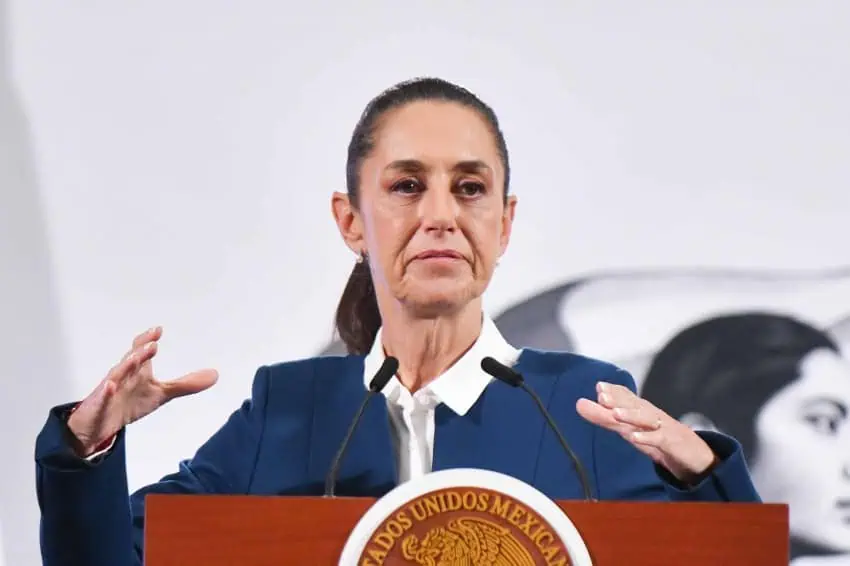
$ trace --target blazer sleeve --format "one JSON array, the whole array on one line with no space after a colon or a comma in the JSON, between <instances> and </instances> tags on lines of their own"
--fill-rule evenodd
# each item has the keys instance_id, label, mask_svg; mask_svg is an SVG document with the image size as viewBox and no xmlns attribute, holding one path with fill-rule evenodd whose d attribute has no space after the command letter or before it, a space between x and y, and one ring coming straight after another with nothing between
<instances>
[{"instance_id":1,"label":"blazer sleeve","mask_svg":"<svg viewBox=\"0 0 850 566\"><path fill-rule=\"evenodd\" d=\"M141 566L143 560L144 498L149 493L197 494L202 493L246 493L250 485L264 430L266 406L270 384L268 368L260 368L254 378L251 395L215 434L199 448L193 457L180 463L177 471L129 496L125 460L125 430L120 431L110 452L95 461L88 461L75 455L68 441L69 435L64 416L72 405L65 405L52 409L37 439L35 448L37 497L41 513L40 530L42 560L45 566Z\"/></svg>"},{"instance_id":2,"label":"blazer sleeve","mask_svg":"<svg viewBox=\"0 0 850 566\"><path fill-rule=\"evenodd\" d=\"M684 485L665 469L656 465L645 455L618 434L600 427L594 427L594 468L599 499L618 500L648 500L704 502L761 502L747 467L740 444L732 437L714 432L698 432L718 457L719 462L695 485ZM610 382L628 387L631 391L636 392L636 385L631 375L623 370L617 370L606 377Z\"/></svg>"}]
</instances>

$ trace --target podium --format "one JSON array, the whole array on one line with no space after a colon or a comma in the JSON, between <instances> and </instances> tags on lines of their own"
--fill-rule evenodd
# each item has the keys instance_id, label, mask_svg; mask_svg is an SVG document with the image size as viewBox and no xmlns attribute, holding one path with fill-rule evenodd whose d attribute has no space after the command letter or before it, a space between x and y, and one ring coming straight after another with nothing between
<instances>
[{"instance_id":1,"label":"podium","mask_svg":"<svg viewBox=\"0 0 850 566\"><path fill-rule=\"evenodd\" d=\"M145 566L184 566L188 564L256 566L336 566L349 535L360 519L377 500L371 498L275 496L148 495L146 499ZM583 539L595 566L658 566L675 565L698 566L768 565L787 566L789 558L788 506L783 504L592 502L559 500L558 505L574 524Z\"/></svg>"}]
</instances>

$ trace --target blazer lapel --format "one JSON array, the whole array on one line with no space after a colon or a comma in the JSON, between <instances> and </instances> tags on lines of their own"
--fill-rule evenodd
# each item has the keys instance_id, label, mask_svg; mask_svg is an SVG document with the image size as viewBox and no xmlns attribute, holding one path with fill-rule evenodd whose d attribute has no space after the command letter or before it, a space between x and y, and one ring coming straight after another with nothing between
<instances>
[{"instance_id":1,"label":"blazer lapel","mask_svg":"<svg viewBox=\"0 0 850 566\"><path fill-rule=\"evenodd\" d=\"M313 481L323 481L366 393L363 380L363 360L360 356L333 359L342 362L341 367L321 368L316 376L316 395L309 467L309 474ZM397 473L385 398L380 393L372 397L352 437L342 461L336 486L336 494L342 496L360 496L379 497L397 485Z\"/></svg>"},{"instance_id":2,"label":"blazer lapel","mask_svg":"<svg viewBox=\"0 0 850 566\"><path fill-rule=\"evenodd\" d=\"M535 478L542 437L546 424L535 403L525 392L494 380L485 390L477 402L465 416L459 416L443 404L437 407L435 425L434 470L458 468L478 468L501 472L533 485ZM533 386L546 404L553 391L554 379L535 379ZM517 369L522 370L522 355Z\"/></svg>"}]
</instances>

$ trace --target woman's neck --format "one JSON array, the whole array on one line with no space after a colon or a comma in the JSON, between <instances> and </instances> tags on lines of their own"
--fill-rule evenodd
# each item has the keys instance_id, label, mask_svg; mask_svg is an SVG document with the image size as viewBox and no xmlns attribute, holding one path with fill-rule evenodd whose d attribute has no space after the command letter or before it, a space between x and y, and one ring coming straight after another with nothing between
<instances>
[{"instance_id":1,"label":"woman's neck","mask_svg":"<svg viewBox=\"0 0 850 566\"><path fill-rule=\"evenodd\" d=\"M386 355L396 357L399 361L398 379L411 393L421 389L449 368L468 351L478 338L482 328L482 309L479 301L473 301L462 310L449 316L425 319L414 319L400 309L382 320L382 344Z\"/></svg>"}]
</instances>

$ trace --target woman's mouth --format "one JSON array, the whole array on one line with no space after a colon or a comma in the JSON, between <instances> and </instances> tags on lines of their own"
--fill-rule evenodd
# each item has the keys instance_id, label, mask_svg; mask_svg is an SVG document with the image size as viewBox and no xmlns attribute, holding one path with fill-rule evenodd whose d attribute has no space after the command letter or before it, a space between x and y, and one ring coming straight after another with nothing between
<instances>
[{"instance_id":1,"label":"woman's mouth","mask_svg":"<svg viewBox=\"0 0 850 566\"><path fill-rule=\"evenodd\" d=\"M464 259L462 254L454 250L446 249L434 249L421 252L414 256L414 260L450 261L455 260L460 260Z\"/></svg>"}]
</instances>

